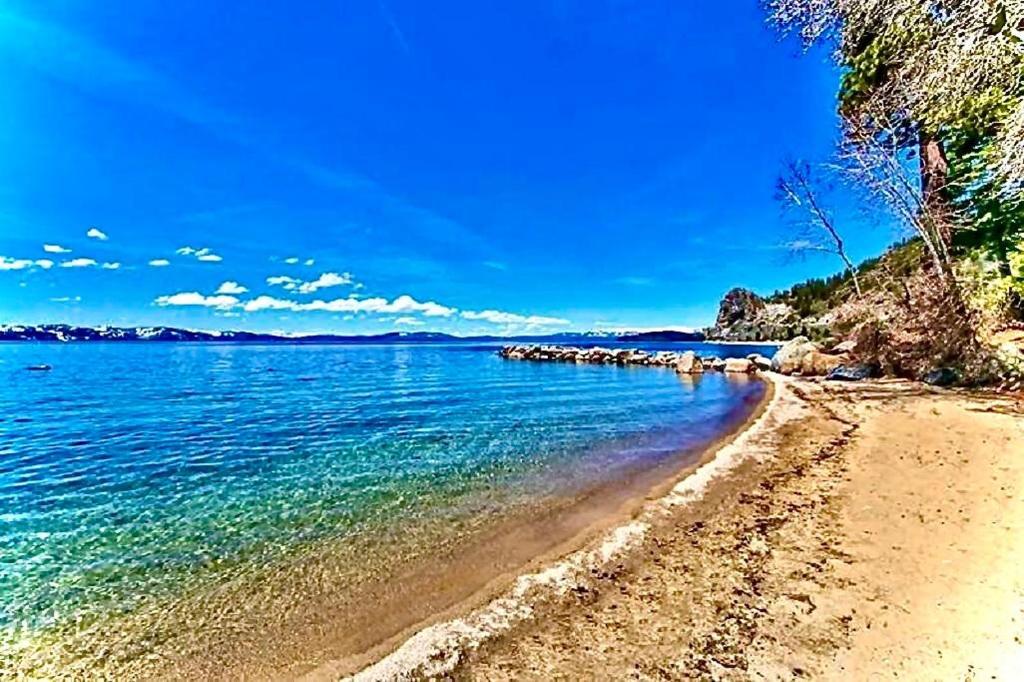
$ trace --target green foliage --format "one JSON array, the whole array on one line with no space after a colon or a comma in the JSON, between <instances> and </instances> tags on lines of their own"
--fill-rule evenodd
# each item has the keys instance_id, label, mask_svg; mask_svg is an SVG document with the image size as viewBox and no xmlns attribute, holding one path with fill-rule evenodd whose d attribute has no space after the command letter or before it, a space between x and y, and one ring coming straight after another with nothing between
<instances>
[{"instance_id":1,"label":"green foliage","mask_svg":"<svg viewBox=\"0 0 1024 682\"><path fill-rule=\"evenodd\" d=\"M800 317L821 316L850 298L854 293L851 272L845 270L824 278L810 278L784 291L777 291L766 300L770 303L785 303L791 306ZM856 270L865 294L880 288L890 289L899 286L899 280L908 276L918 268L923 254L920 239L911 239L893 246L882 256L865 260L857 266Z\"/></svg>"},{"instance_id":2,"label":"green foliage","mask_svg":"<svg viewBox=\"0 0 1024 682\"><path fill-rule=\"evenodd\" d=\"M1024 203L1020 196L1006 192L1003 183L991 171L993 155L998 153L993 142L1000 125L1012 112L1014 97L1001 88L992 88L977 96L968 98L959 110L943 114L949 123L943 131L950 166L949 183L949 198L959 217L959 228L955 234L954 244L964 256L980 249L997 264L996 276L1004 278L1013 276L1012 257L1024 247Z\"/></svg>"}]
</instances>

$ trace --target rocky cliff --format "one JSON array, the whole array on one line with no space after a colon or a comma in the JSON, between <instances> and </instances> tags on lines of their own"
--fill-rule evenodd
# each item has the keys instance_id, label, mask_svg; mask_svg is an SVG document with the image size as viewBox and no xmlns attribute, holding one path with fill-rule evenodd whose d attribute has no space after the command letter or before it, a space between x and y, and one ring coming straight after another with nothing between
<instances>
[{"instance_id":1,"label":"rocky cliff","mask_svg":"<svg viewBox=\"0 0 1024 682\"><path fill-rule=\"evenodd\" d=\"M721 301L715 325L707 331L707 339L712 340L739 341L784 341L800 336L818 338L827 335L827 325L817 318L801 318L793 307L785 303L772 303L745 288L735 288L727 292Z\"/></svg>"}]
</instances>

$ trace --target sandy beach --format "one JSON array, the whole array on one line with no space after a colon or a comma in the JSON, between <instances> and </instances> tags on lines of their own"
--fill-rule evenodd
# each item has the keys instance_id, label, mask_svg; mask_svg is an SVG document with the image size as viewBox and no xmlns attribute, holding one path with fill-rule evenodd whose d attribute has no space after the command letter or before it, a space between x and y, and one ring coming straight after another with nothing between
<instances>
[{"instance_id":1,"label":"sandy beach","mask_svg":"<svg viewBox=\"0 0 1024 682\"><path fill-rule=\"evenodd\" d=\"M487 602L421 630L353 677L362 680L445 677L464 679L862 679L889 678L933 680L1012 679L1024 666L1024 514L1024 413L1020 399L935 389L898 381L840 384L775 378L770 404L745 431L707 456L704 465L668 490L655 491L631 519L602 532L581 549L532 568ZM353 660L325 664L309 674L309 679L338 678Z\"/></svg>"}]
</instances>

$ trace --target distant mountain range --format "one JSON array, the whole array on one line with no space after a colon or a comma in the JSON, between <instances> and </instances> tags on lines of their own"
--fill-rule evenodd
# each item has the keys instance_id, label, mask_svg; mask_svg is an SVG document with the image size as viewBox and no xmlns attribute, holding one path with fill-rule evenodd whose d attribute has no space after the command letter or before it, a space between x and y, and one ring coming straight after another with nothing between
<instances>
[{"instance_id":1,"label":"distant mountain range","mask_svg":"<svg viewBox=\"0 0 1024 682\"><path fill-rule=\"evenodd\" d=\"M46 341L69 342L104 341L148 342L212 342L309 344L428 343L508 341L569 344L592 343L601 341L652 342L701 341L704 335L698 332L662 331L632 333L604 332L592 332L513 336L485 335L464 337L435 332L394 332L372 335L339 335L323 334L300 336L289 336L241 331L206 332L169 327L86 327L59 324L47 325L0 325L0 341Z\"/></svg>"}]
</instances>

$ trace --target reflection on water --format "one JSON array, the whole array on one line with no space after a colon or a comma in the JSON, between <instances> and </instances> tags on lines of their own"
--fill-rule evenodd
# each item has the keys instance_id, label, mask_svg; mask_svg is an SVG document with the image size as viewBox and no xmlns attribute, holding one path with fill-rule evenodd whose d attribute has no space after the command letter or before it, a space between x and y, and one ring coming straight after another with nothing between
<instances>
[{"instance_id":1,"label":"reflection on water","mask_svg":"<svg viewBox=\"0 0 1024 682\"><path fill-rule=\"evenodd\" d=\"M366 575L398 566L442 542L448 545L512 511L603 483L632 469L654 465L682 447L712 439L762 385L717 374L682 378L667 370L501 361L488 349L459 346L267 346L154 344L13 344L0 347L0 663L9 668L46 660L50 644L110 637L110 620L152 611L166 620L184 595L206 595L218 585L249 612L259 612L261 597L237 585L319 554L316 571L295 589L309 592L315 583L358 584ZM106 655L140 656L159 643L133 641L122 649L89 641L71 648ZM27 365L52 364L47 373L24 371ZM147 632L161 631L150 619Z\"/></svg>"}]
</instances>

